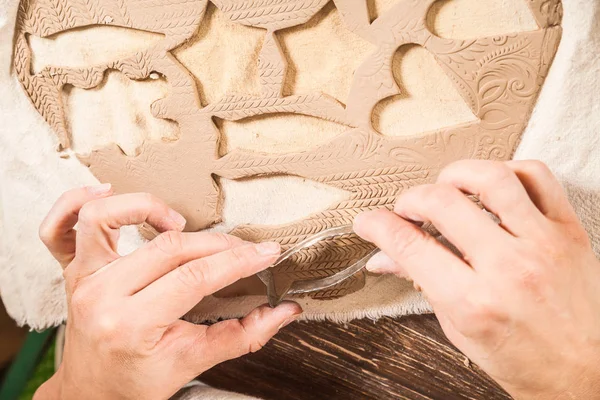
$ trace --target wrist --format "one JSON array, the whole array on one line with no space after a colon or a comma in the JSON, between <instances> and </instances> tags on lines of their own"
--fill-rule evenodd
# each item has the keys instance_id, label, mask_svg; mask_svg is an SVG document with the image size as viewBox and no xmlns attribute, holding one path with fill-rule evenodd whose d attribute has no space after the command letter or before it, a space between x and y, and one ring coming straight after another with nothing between
<instances>
[{"instance_id":1,"label":"wrist","mask_svg":"<svg viewBox=\"0 0 600 400\"><path fill-rule=\"evenodd\" d=\"M61 370L59 369L52 377L41 385L36 391L34 395L32 400L53 400L62 398L61 393L62 384L61 379Z\"/></svg>"},{"instance_id":2,"label":"wrist","mask_svg":"<svg viewBox=\"0 0 600 400\"><path fill-rule=\"evenodd\" d=\"M587 373L583 373L577 377L579 378L566 384L567 379L565 379L565 383L554 389L548 388L544 390L514 390L506 389L515 400L567 400L576 399L585 400L598 398L598 393L600 393L600 376L595 373L590 374L591 370Z\"/></svg>"}]
</instances>

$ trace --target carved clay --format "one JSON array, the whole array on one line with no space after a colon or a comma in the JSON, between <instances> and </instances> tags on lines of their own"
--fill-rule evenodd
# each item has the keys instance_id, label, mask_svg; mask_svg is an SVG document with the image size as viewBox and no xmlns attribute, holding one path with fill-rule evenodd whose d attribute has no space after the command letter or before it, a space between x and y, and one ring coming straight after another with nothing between
<instances>
[{"instance_id":1,"label":"carved clay","mask_svg":"<svg viewBox=\"0 0 600 400\"><path fill-rule=\"evenodd\" d=\"M232 233L251 241L276 240L285 248L325 228L348 223L362 210L391 206L399 193L410 186L431 181L443 166L457 159L471 158L509 160L523 131L560 40L561 3L557 0L526 0L541 28L535 31L466 40L445 39L435 36L427 26L426 15L434 0L401 0L371 23L366 1L332 0L350 30L377 47L355 71L352 87L345 105L322 93L282 95L287 60L279 45L278 30L304 24L330 0L211 0L231 21L267 30L258 62L262 95L232 93L202 108L193 78L170 52L191 38L201 23L209 0L155 0L143 2L130 0L22 0L19 10L14 61L16 74L35 107L56 132L62 149L70 146L61 95L64 84L87 89L100 85L109 69L119 70L131 79L144 79L155 73L165 77L171 88L168 96L151 104L154 116L178 122L180 133L178 141L145 141L134 156L126 156L116 144L79 156L101 182L112 182L117 192L147 191L161 197L188 219L187 231L206 228L220 221L220 190L213 176L236 179L265 175L295 175L346 190L352 197L303 220L282 226L241 226ZM372 128L371 116L378 103L401 92L392 75L391 62L398 47L414 43L430 51L479 121L412 137L384 137ZM33 75L27 35L46 37L69 29L100 24L108 24L164 34L164 38L131 56L100 65L79 68L47 67ZM275 113L297 113L333 121L348 127L346 132L326 144L306 151L283 154L270 154L239 150L219 155L220 134L212 118L235 121L254 116ZM371 246L354 237L339 239L336 246L323 244L305 251L273 272L282 285L294 280L328 276L370 252ZM365 276L360 274L340 285L314 295L320 298L338 297L362 288Z\"/></svg>"}]
</instances>

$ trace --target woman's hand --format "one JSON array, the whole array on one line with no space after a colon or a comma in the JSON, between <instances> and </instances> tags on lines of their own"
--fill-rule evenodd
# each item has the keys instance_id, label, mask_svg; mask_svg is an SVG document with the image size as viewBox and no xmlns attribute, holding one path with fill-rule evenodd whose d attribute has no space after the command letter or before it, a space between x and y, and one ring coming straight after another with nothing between
<instances>
[{"instance_id":1,"label":"woman's hand","mask_svg":"<svg viewBox=\"0 0 600 400\"><path fill-rule=\"evenodd\" d=\"M40 228L40 237L64 269L68 306L68 320L63 361L58 372L36 392L36 399L117 399L121 398L160 399L168 398L190 380L216 364L260 349L279 329L295 319L302 311L296 303L285 303L274 309L264 306L256 309L243 319L223 321L208 327L185 322L180 318L204 297L236 281L266 268L279 256L280 249L277 243L252 244L224 234L194 233L180 233L185 224L184 218L158 199L143 193L113 196L109 184L96 187L76 189L66 193L57 201ZM163 233L131 254L121 257L116 250L120 227L147 222Z\"/></svg>"},{"instance_id":2,"label":"woman's hand","mask_svg":"<svg viewBox=\"0 0 600 400\"><path fill-rule=\"evenodd\" d=\"M367 267L371 270L407 275L421 288L433 307L445 333L454 344L517 399L571 399L598 398L600 390L600 262L595 258L586 233L580 224L560 185L545 165L534 161L516 161L505 163L485 161L462 161L453 164L442 171L436 183L410 189L399 198L393 211L381 210L362 214L355 220L355 229L358 234L380 247L387 256L378 257ZM431 222L463 255L457 256L407 220ZM499 218L500 224L495 223L463 194L476 194L485 207Z\"/></svg>"}]
</instances>

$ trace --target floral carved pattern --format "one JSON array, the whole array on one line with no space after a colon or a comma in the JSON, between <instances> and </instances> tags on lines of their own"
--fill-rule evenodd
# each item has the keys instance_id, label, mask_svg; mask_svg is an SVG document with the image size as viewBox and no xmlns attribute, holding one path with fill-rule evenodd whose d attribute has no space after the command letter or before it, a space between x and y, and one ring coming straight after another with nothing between
<instances>
[{"instance_id":1,"label":"floral carved pattern","mask_svg":"<svg viewBox=\"0 0 600 400\"><path fill-rule=\"evenodd\" d=\"M14 63L18 78L32 103L56 133L62 150L70 146L61 94L64 84L86 89L102 84L107 70L119 70L131 79L147 79L153 72L165 77L171 88L168 96L151 104L153 116L177 121L181 134L175 142L145 141L134 156L126 156L115 143L78 157L100 181L111 181L118 192L148 191L164 199L188 219L188 231L206 228L221 220L221 192L213 176L235 179L275 174L299 176L350 192L350 198L297 222L279 226L239 226L232 233L250 241L277 240L286 248L325 228L350 223L360 211L391 206L399 193L411 186L432 181L443 166L455 160L467 158L509 160L524 129L561 37L562 6L559 0L526 0L539 26L539 30L467 40L444 39L433 34L426 24L426 15L435 0L400 0L389 10L370 23L366 0L332 0L347 28L374 45L377 50L364 59L354 74L350 93L344 104L323 93L282 95L282 90L288 63L279 43L278 30L306 23L331 0L210 0L233 22L266 30L258 64L262 94L231 93L215 102L202 107L192 75L170 53L193 36L202 22L209 0L21 0L18 18ZM373 109L381 101L401 92L392 75L392 59L397 49L404 44L418 44L431 53L479 121L450 127L416 137L384 137L370 126ZM217 149L221 134L212 121L214 117L234 121L258 115L296 112L346 125L348 131L322 146L306 151L275 155L239 150L220 155ZM128 57L89 67L71 68L49 66L34 75L31 71L31 54L26 35L46 37L75 28L102 24L143 30L164 35L157 43ZM273 271L282 286L296 280L328 276L368 253L371 246L352 236L305 250ZM332 298L356 291L364 285L365 277L361 272L343 284L313 295L319 298Z\"/></svg>"}]
</instances>

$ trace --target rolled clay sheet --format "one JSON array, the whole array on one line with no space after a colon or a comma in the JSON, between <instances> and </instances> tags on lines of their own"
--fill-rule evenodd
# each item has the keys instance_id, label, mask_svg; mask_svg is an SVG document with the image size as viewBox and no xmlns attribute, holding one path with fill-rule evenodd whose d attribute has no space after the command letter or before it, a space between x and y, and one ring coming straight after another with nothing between
<instances>
[{"instance_id":1,"label":"rolled clay sheet","mask_svg":"<svg viewBox=\"0 0 600 400\"><path fill-rule=\"evenodd\" d=\"M407 45L393 51L390 69L399 93L388 91L362 122L334 116L352 95L355 73L379 47L360 26L384 19L398 2L381 0L371 2L366 18L351 31L338 3L326 2L303 23L289 27L276 26L254 27L262 22L237 23L224 0L208 4L198 31L172 52L177 63L192 74L198 101L197 108L211 108L232 93L242 93L256 100L272 90L287 98L323 92L327 98L313 96L305 114L286 111L243 119L222 112L212 120L221 136L215 147L219 154L232 154L243 162L249 151L267 153L268 157L316 151L345 136L350 128L369 123L380 138L413 143L419 149L428 133L456 126L480 126L482 113L453 82L452 76L424 46ZM10 314L18 321L39 329L61 322L67 316L61 270L37 239L37 227L56 198L71 187L98 183L85 164L87 155L115 143L128 156L138 156L145 142L173 145L191 136L182 136L184 121L156 118L156 100L167 98L173 92L169 73L148 73L142 78L114 64L97 82L70 82L60 90L60 101L65 113L62 129L69 134L61 137L56 120L42 116L30 101L12 61L18 1L3 1L0 18L0 115L1 211L0 294ZM598 89L599 14L597 2L565 0L560 44L528 123L529 110L524 106L517 135L507 141L500 156L490 148L490 158L509 159L522 129L527 125L515 157L543 159L565 182L597 246L599 231L593 196L600 186L600 146L594 135L600 127L600 119L593 95ZM242 175L219 164L218 186L223 200L209 220L223 220L213 229L232 231L261 240L265 233L239 226L289 226L353 200L355 185L331 185L322 177L335 175L339 171L288 170L299 176L262 174L241 180ZM106 19L101 26L68 31L54 36L28 35L24 43L33 55L28 73L35 74L57 63L70 71L110 62L170 40L170 35L112 26ZM427 28L450 41L502 37L508 34L537 32L551 17L551 9L535 14L526 0L454 0L436 3L428 15ZM304 310L303 318L345 321L355 318L426 312L431 309L409 283L392 276L363 276L338 299L298 298ZM265 302L264 296L208 297L187 316L193 321L238 316ZM144 242L135 228L125 228L121 239L119 252L128 253ZM276 53L262 51L278 47L287 63L285 76L266 80L263 72L280 61ZM471 141L463 140L457 148L449 147L435 157L465 150ZM541 60L542 41L537 51L529 58ZM399 154L402 163L413 154ZM323 120L323 106L331 107ZM103 173L90 164L97 177ZM548 7L556 6L556 2L543 2ZM57 152L61 144L69 150Z\"/></svg>"}]
</instances>

